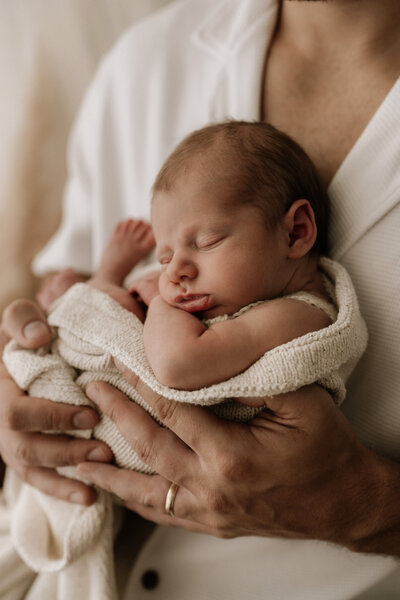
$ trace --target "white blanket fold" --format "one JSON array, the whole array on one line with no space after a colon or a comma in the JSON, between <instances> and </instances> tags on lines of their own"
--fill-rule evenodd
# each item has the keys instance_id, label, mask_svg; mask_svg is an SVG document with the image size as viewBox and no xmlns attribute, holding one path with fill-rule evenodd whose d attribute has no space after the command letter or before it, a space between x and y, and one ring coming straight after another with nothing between
<instances>
[{"instance_id":1,"label":"white blanket fold","mask_svg":"<svg viewBox=\"0 0 400 600\"><path fill-rule=\"evenodd\" d=\"M4 353L4 360L9 371L20 386L32 395L78 405L90 403L84 393L85 386L92 380L102 380L111 383L152 414L142 397L123 379L114 365L113 356L134 372L151 388L160 394L177 401L210 406L223 418L245 421L253 417L257 411L232 400L239 397L270 396L294 390L317 381L330 391L339 405L345 396L345 381L366 347L367 334L352 284L345 269L330 259L323 258L320 265L331 283L333 301L337 308L337 317L330 327L310 333L269 351L245 371L223 382L194 391L173 390L162 385L157 381L146 358L143 342L143 325L138 319L105 294L85 284L76 284L55 304L49 317L50 324L57 329L57 337L46 351L31 351L20 348L11 341ZM11 528L10 543L29 567L40 574L37 580L49 573L59 576L57 596L44 594L39 580L26 596L30 600L82 597L92 600L116 598L112 559L112 504L110 496L102 492L93 507L75 506L44 495L23 483L14 499L14 506L10 514ZM148 473L153 471L140 460L112 422L104 415L93 431L77 432L72 434L103 440L112 448L118 465ZM3 567L0 556L0 575Z\"/></svg>"}]
</instances>

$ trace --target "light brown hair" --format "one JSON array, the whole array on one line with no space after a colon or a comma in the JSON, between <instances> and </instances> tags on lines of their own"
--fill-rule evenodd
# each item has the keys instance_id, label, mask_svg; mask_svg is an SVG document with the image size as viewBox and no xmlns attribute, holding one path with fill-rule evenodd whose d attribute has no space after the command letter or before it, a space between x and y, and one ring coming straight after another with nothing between
<instances>
[{"instance_id":1,"label":"light brown hair","mask_svg":"<svg viewBox=\"0 0 400 600\"><path fill-rule=\"evenodd\" d=\"M234 190L235 201L252 204L260 209L268 227L274 227L289 209L294 201L307 198L314 212L317 228L317 238L312 250L315 254L328 254L329 199L313 163L301 147L287 135L265 122L228 121L208 126L195 131L184 138L167 159L158 174L153 187L153 193L172 190L177 179L189 168L193 165L193 161L210 151L214 151L213 162L214 168L210 174L211 180L217 172L219 179L225 180Z\"/></svg>"}]
</instances>

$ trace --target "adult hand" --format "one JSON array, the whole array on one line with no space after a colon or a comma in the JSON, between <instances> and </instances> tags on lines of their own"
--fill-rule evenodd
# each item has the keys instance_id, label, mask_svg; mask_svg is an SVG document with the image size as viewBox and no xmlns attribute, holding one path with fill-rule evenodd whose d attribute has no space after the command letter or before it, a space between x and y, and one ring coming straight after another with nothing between
<instances>
[{"instance_id":1,"label":"adult hand","mask_svg":"<svg viewBox=\"0 0 400 600\"><path fill-rule=\"evenodd\" d=\"M15 470L21 479L48 494L77 503L88 505L95 500L96 494L92 489L80 482L60 476L54 468L58 466L74 465L85 460L112 460L111 452L105 444L92 440L75 439L64 435L50 435L39 433L43 431L61 432L66 430L91 428L98 422L98 414L89 407L80 407L54 403L45 399L29 397L18 387L9 375L4 365L0 363L0 454L5 463ZM27 348L37 348L51 341L51 333L43 313L35 303L27 300L19 300L11 304L4 312L2 327L0 331L0 356L8 339L13 338L21 345Z\"/></svg>"},{"instance_id":2,"label":"adult hand","mask_svg":"<svg viewBox=\"0 0 400 600\"><path fill-rule=\"evenodd\" d=\"M128 508L157 523L177 526L222 537L249 535L271 535L289 537L321 539L338 543L354 549L399 553L399 530L398 515L400 480L398 465L382 459L365 448L354 435L348 423L326 392L316 386L265 400L269 408L248 424L239 424L220 420L208 409L170 401L153 393L130 372L123 368L124 375L145 399L168 430L161 427L142 409L113 388L102 382L91 383L87 390L88 395L115 423L142 460L160 475L150 476L116 468L110 465L81 464L77 471L93 483L119 496ZM172 516L165 514L165 501L170 482L179 484ZM387 530L388 524L395 527L398 536L378 548L372 539ZM389 481L397 483L397 497L388 497ZM383 512L390 502L392 510L386 521Z\"/></svg>"}]
</instances>

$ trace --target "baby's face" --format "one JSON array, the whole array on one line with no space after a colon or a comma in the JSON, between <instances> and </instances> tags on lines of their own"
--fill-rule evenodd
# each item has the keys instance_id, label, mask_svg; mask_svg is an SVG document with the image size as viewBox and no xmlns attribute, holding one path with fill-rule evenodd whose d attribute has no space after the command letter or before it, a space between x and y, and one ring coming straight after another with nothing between
<instances>
[{"instance_id":1,"label":"baby's face","mask_svg":"<svg viewBox=\"0 0 400 600\"><path fill-rule=\"evenodd\" d=\"M191 172L169 192L157 192L153 200L152 213L152 224L156 242L157 257L162 267L159 283L160 295L171 305L206 318L224 314L233 314L242 307L255 301L278 296L286 285L285 237L282 227L277 227L275 232L268 231L259 211L255 207L240 204L232 199L232 191L225 185L204 185L197 172Z\"/></svg>"}]
</instances>

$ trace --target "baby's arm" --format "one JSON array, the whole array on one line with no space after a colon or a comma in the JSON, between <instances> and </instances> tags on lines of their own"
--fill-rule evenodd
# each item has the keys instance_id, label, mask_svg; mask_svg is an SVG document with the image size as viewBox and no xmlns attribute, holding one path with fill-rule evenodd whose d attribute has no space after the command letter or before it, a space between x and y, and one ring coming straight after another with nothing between
<instances>
[{"instance_id":1,"label":"baby's arm","mask_svg":"<svg viewBox=\"0 0 400 600\"><path fill-rule=\"evenodd\" d=\"M177 389L198 389L227 379L246 369L267 351L311 331L318 330L331 324L329 317L320 309L295 299L283 298L269 301L251 309L235 319L214 323L208 328L194 315L169 305L158 295L150 304L144 328L144 343L148 359L157 378L161 383Z\"/></svg>"}]
</instances>

